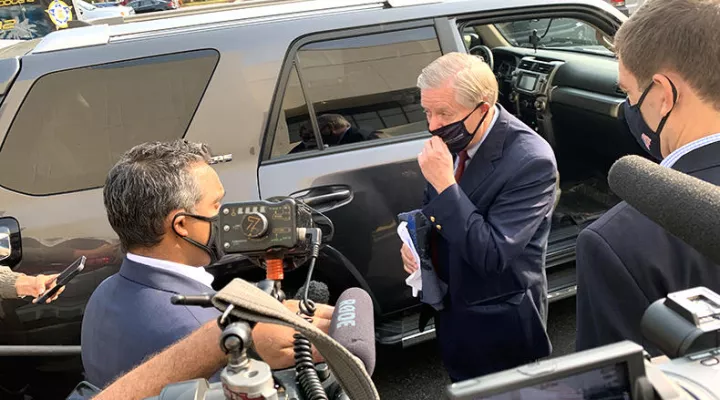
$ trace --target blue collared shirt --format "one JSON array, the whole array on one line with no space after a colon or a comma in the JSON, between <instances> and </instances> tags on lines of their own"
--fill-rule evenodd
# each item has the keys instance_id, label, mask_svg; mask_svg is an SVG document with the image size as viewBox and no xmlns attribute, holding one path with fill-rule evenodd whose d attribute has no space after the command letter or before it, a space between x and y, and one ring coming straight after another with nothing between
<instances>
[{"instance_id":1,"label":"blue collared shirt","mask_svg":"<svg viewBox=\"0 0 720 400\"><path fill-rule=\"evenodd\" d=\"M683 156L691 152L692 151L713 143L720 141L720 133L715 134L701 138L687 144L677 149L663 159L660 165L666 167L670 168Z\"/></svg>"}]
</instances>

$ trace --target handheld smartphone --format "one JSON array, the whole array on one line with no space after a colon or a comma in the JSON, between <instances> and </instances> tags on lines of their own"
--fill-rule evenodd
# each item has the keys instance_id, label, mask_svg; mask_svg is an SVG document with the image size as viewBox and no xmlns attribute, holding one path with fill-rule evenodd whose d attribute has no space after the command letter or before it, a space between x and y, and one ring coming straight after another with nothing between
<instances>
[{"instance_id":1,"label":"handheld smartphone","mask_svg":"<svg viewBox=\"0 0 720 400\"><path fill-rule=\"evenodd\" d=\"M62 272L57 277L55 286L38 297L35 303L41 304L45 303L47 299L52 298L56 293L76 276L85 268L86 256L82 256L76 260Z\"/></svg>"}]
</instances>

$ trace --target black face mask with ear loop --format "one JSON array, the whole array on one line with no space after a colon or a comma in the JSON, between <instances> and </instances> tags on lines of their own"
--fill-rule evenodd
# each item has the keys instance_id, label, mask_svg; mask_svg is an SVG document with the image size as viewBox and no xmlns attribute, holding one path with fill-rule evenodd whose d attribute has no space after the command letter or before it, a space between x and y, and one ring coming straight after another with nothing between
<instances>
[{"instance_id":1,"label":"black face mask with ear loop","mask_svg":"<svg viewBox=\"0 0 720 400\"><path fill-rule=\"evenodd\" d=\"M658 126L657 131L653 131L647 124L640 109L647 95L655 83L651 82L649 86L645 89L637 103L631 106L628 99L625 100L622 106L622 111L619 115L620 120L624 119L632 135L643 148L654 158L660 162L663 158L660 146L660 135L677 101L677 91L675 86L672 81L668 78L670 84L673 92L673 107L661 120Z\"/></svg>"},{"instance_id":2,"label":"black face mask with ear loop","mask_svg":"<svg viewBox=\"0 0 720 400\"><path fill-rule=\"evenodd\" d=\"M486 118L489 111L484 113L484 114L474 131L470 133L465 126L465 121L480 107L485 103L481 102L466 116L460 120L444 126L430 132L432 135L440 137L445 143L452 154L457 154L466 148Z\"/></svg>"},{"instance_id":3,"label":"black face mask with ear loop","mask_svg":"<svg viewBox=\"0 0 720 400\"><path fill-rule=\"evenodd\" d=\"M172 227L175 233L183 239L204 251L209 255L210 259L209 266L217 262L225 255L219 242L219 230L220 230L218 222L219 215L209 217L187 213L177 213L173 219ZM210 223L210 233L207 244L203 244L191 238L180 235L174 229L174 225L175 219L180 216L185 216L201 220Z\"/></svg>"}]
</instances>

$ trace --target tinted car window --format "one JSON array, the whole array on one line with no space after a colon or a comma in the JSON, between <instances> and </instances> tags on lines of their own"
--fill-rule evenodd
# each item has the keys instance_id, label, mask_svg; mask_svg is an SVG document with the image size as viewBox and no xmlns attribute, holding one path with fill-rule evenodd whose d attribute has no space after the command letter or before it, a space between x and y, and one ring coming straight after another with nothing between
<instances>
[{"instance_id":1,"label":"tinted car window","mask_svg":"<svg viewBox=\"0 0 720 400\"><path fill-rule=\"evenodd\" d=\"M273 156L317 150L318 146L308 112L307 102L312 102L322 139L321 146L332 147L423 132L427 131L427 122L420 104L419 91L416 86L417 78L423 68L442 54L435 30L428 27L312 43L302 46L297 53L297 70L300 79L291 75L285 94L282 111L273 145Z\"/></svg>"},{"instance_id":2,"label":"tinted car window","mask_svg":"<svg viewBox=\"0 0 720 400\"><path fill-rule=\"evenodd\" d=\"M0 185L19 192L37 195L54 194L103 186L109 168L131 147L143 142L172 140L184 136L220 56L214 49L193 52L153 57L63 71L45 75L36 81L27 95L0 149Z\"/></svg>"},{"instance_id":3,"label":"tinted car window","mask_svg":"<svg viewBox=\"0 0 720 400\"><path fill-rule=\"evenodd\" d=\"M503 37L514 46L533 48L530 38L534 30L537 30L538 42L538 48L572 50L612 54L612 40L599 29L585 22L572 18L542 18L500 23L494 25Z\"/></svg>"}]
</instances>

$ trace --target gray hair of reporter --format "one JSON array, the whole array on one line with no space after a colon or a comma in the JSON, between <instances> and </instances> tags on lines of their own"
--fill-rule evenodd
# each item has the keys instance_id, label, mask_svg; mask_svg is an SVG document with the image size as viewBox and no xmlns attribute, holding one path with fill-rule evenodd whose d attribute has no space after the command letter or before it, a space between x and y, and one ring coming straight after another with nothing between
<instances>
[{"instance_id":1,"label":"gray hair of reporter","mask_svg":"<svg viewBox=\"0 0 720 400\"><path fill-rule=\"evenodd\" d=\"M627 70L636 78L641 89L650 85L653 75L668 70L676 72L686 80L700 98L713 104L716 109L720 110L720 74L712 71L717 71L717 63L720 58L720 46L717 39L717 33L720 26L720 0L646 0L618 30L614 39L615 52Z\"/></svg>"},{"instance_id":2,"label":"gray hair of reporter","mask_svg":"<svg viewBox=\"0 0 720 400\"><path fill-rule=\"evenodd\" d=\"M497 79L487 63L479 57L463 53L453 52L444 55L435 60L423 69L417 80L417 85L421 90L430 89L435 89L450 85L454 90L457 102L467 108L473 109L481 102L485 102L492 106L498 101L498 86Z\"/></svg>"},{"instance_id":3,"label":"gray hair of reporter","mask_svg":"<svg viewBox=\"0 0 720 400\"><path fill-rule=\"evenodd\" d=\"M184 209L191 214L196 204L201 200L203 194L189 170L196 163L210 163L211 155L209 148L205 144L187 142L181 139L169 142L151 142L140 144L127 151L113 167L108 174L103 192L108 221L119 237L124 252L136 248L150 248L159 244L165 233L166 219L173 210Z\"/></svg>"}]
</instances>

